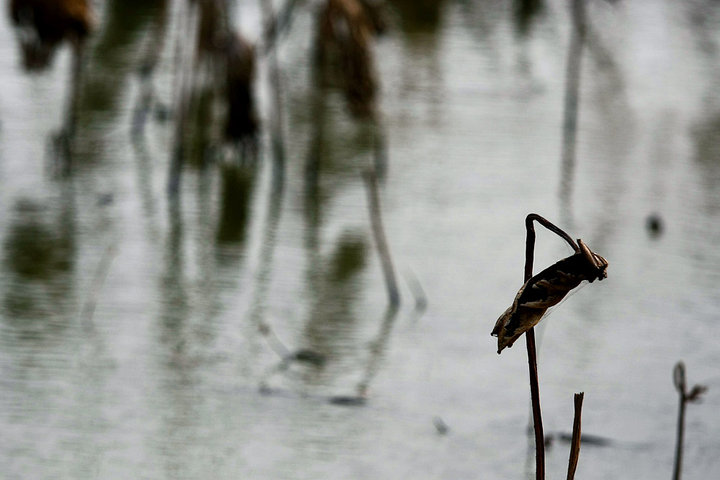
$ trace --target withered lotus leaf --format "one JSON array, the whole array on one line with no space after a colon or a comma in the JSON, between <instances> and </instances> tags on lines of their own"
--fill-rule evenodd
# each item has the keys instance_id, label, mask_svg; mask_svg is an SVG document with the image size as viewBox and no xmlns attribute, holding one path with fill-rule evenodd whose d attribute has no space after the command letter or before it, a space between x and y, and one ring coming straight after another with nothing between
<instances>
[{"instance_id":1,"label":"withered lotus leaf","mask_svg":"<svg viewBox=\"0 0 720 480\"><path fill-rule=\"evenodd\" d=\"M512 304L498 319L491 334L498 337L498 355L506 347L511 347L520 336L538 323L549 308L557 304L573 289L585 280L592 282L596 279L601 280L607 277L608 262L602 257L591 251L582 241L578 239L578 250L572 255L557 262L529 279L519 290Z\"/></svg>"}]
</instances>

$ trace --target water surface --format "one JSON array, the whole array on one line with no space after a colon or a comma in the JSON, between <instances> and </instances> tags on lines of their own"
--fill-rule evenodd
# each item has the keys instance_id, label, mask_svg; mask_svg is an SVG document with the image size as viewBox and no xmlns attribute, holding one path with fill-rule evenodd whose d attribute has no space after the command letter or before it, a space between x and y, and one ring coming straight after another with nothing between
<instances>
[{"instance_id":1,"label":"water surface","mask_svg":"<svg viewBox=\"0 0 720 480\"><path fill-rule=\"evenodd\" d=\"M710 386L703 402L688 408L684 479L709 479L720 475L720 351L717 347L720 267L720 101L718 92L720 11L713 1L591 2L588 11L597 37L583 60L576 166L570 177L561 169L562 119L569 20L565 2L548 1L542 13L527 20L514 17L511 2L446 1L429 8L422 20L397 6L389 30L376 44L381 116L388 147L388 169L380 185L384 225L400 283L402 302L396 317L388 317L385 284L370 225L362 172L374 159L370 127L351 118L338 91L315 103L309 59L313 26L308 7L300 9L280 49L287 169L282 190L274 183L267 130L258 170L233 175L216 166L185 169L179 203L169 203L165 192L172 137L171 122L150 119L141 143L130 142L131 118L140 90L137 72L151 30L168 11L168 30L154 83L160 104L172 105L173 60L180 4L110 1L103 5L83 87L74 171L66 178L55 176L47 139L61 125L71 52L62 49L51 70L39 76L22 73L12 29L6 19L0 27L0 423L0 458L4 478L255 478L259 479L376 478L522 478L533 474L532 443L525 433L530 412L524 342L498 356L490 330L522 284L525 214L536 211L584 241L609 261L608 279L579 290L553 312L540 329L540 381L545 428L549 434L571 431L573 393L584 390L583 431L610 439L609 446L583 446L576 478L670 478L677 402L670 373L677 360L686 362L689 382ZM570 253L565 243L543 230L539 233L536 270ZM569 445L556 441L547 452L548 479L565 476ZM236 5L234 23L257 39L259 6L251 2ZM284 350L318 352L326 361L277 368ZM331 398L353 396L365 385L368 401L359 408L332 404ZM263 122L268 125L267 64L262 63L259 89ZM647 232L646 218L657 213L665 226L658 237ZM415 310L416 281L427 295L427 310ZM306 166L317 160L317 177L307 177ZM437 417L449 427L442 436L433 424Z\"/></svg>"}]
</instances>

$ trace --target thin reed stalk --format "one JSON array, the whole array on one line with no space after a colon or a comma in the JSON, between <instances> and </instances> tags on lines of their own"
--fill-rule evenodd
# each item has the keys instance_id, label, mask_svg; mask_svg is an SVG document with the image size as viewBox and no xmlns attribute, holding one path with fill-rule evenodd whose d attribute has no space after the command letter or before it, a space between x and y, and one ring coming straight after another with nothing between
<instances>
[{"instance_id":1,"label":"thin reed stalk","mask_svg":"<svg viewBox=\"0 0 720 480\"><path fill-rule=\"evenodd\" d=\"M525 333L528 356L528 362L533 418L536 452L536 480L545 480L545 467L544 436L539 391L536 341L533 327ZM533 222L536 221L565 240L574 250L578 251L578 246L568 234L538 214L529 214L526 218L526 259L524 273L524 283L532 278L532 274L534 259L535 232Z\"/></svg>"},{"instance_id":2,"label":"thin reed stalk","mask_svg":"<svg viewBox=\"0 0 720 480\"><path fill-rule=\"evenodd\" d=\"M576 470L578 462L581 443L581 413L584 396L584 392L581 392L574 395L574 416L572 436L568 470L567 480L573 480Z\"/></svg>"},{"instance_id":3,"label":"thin reed stalk","mask_svg":"<svg viewBox=\"0 0 720 480\"><path fill-rule=\"evenodd\" d=\"M681 361L675 365L673 372L673 379L675 387L679 394L679 407L677 427L676 449L675 454L673 476L673 480L680 480L682 469L683 448L684 440L684 428L686 404L689 402L695 402L699 401L701 396L708 388L703 385L695 385L688 391L687 389L684 363Z\"/></svg>"},{"instance_id":4,"label":"thin reed stalk","mask_svg":"<svg viewBox=\"0 0 720 480\"><path fill-rule=\"evenodd\" d=\"M527 349L532 406L536 451L536 480L544 480L545 476L545 464L544 437L539 392L539 387L535 336L533 327L525 333Z\"/></svg>"},{"instance_id":5,"label":"thin reed stalk","mask_svg":"<svg viewBox=\"0 0 720 480\"><path fill-rule=\"evenodd\" d=\"M683 397L684 396L683 392L680 392L679 409L678 414L676 438L676 447L673 472L673 480L680 480L681 476L683 451L684 435L684 423L686 406L686 402Z\"/></svg>"}]
</instances>

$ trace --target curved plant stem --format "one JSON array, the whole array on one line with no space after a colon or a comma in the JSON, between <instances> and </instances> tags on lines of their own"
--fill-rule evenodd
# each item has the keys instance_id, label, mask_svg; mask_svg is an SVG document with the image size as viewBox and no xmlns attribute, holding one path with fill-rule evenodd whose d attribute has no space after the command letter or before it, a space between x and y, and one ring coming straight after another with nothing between
<instances>
[{"instance_id":1,"label":"curved plant stem","mask_svg":"<svg viewBox=\"0 0 720 480\"><path fill-rule=\"evenodd\" d=\"M526 333L526 338L533 417L536 451L536 480L544 480L545 461L544 444L544 436L540 403L536 346L534 328L530 328ZM531 213L526 218L526 260L524 274L524 282L528 281L532 276L534 258L535 232L533 222L536 221L565 240L576 252L580 249L568 234L538 214Z\"/></svg>"}]
</instances>

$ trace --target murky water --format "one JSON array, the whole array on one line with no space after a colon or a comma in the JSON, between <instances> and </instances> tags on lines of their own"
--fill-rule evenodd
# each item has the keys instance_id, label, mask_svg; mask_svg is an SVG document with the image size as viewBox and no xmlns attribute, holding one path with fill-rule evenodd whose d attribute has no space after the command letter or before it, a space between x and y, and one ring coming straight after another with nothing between
<instances>
[{"instance_id":1,"label":"murky water","mask_svg":"<svg viewBox=\"0 0 720 480\"><path fill-rule=\"evenodd\" d=\"M552 1L527 25L514 16L511 1L444 1L428 7L421 19L397 5L390 30L376 44L388 165L380 186L385 230L400 283L401 306L396 316L388 315L384 278L372 235L362 172L374 159L370 130L348 116L340 93L315 103L308 57L313 28L309 8L300 8L280 50L287 169L282 189L274 182L267 135L259 168L229 172L216 165L185 170L179 204L168 203L166 189L173 127L156 108L140 142L131 142L131 117L141 89L137 73L152 32L168 12L168 31L154 84L160 105L171 105L174 46L180 3L110 1L101 8L83 85L73 173L66 178L55 175L47 142L62 122L71 52L62 50L47 74L23 74L10 22L0 25L0 464L3 478L252 478L256 479L379 478L523 478L533 472L532 440L525 435L530 410L524 342L498 356L489 330L520 288L524 258L524 216L531 211L546 216L609 260L609 279L583 288L559 307L540 327L540 384L546 432L552 435L572 430L572 393L584 390L583 432L609 439L608 446L583 446L576 478L671 478L677 399L670 377L674 363L685 360L689 381L710 387L702 403L688 407L684 479L708 479L720 476L720 370L719 327L720 233L720 8L712 1L588 3L595 38L583 59L577 161L571 176L561 170L562 120L569 19L566 2ZM540 230L536 270L570 253L561 240ZM565 477L569 445L556 440L547 452L548 478ZM261 12L255 2L238 2L235 21L256 39ZM664 228L656 237L645 226L648 215L659 214ZM338 405L365 388L368 399L363 406ZM266 87L260 87L264 125L270 102ZM427 297L427 310L415 308L419 284ZM283 365L280 356L290 351L305 359ZM266 64L259 79L267 86Z\"/></svg>"}]
</instances>

